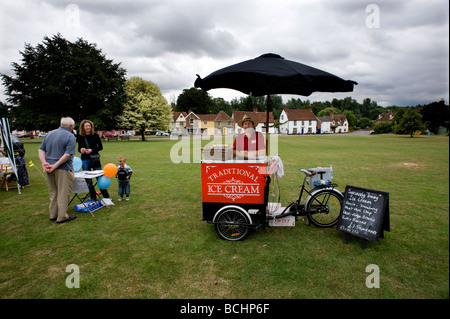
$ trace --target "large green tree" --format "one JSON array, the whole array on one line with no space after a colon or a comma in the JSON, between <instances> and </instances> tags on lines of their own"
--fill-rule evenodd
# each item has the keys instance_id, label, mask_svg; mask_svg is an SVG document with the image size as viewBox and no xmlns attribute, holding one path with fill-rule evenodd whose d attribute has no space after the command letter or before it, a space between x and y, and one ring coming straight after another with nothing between
<instances>
[{"instance_id":1,"label":"large green tree","mask_svg":"<svg viewBox=\"0 0 450 319\"><path fill-rule=\"evenodd\" d=\"M425 105L421 108L420 113L422 116L422 120L426 126L428 130L437 134L439 126L443 126L448 128L449 118L449 107L443 100L439 102L435 102Z\"/></svg>"},{"instance_id":2,"label":"large green tree","mask_svg":"<svg viewBox=\"0 0 450 319\"><path fill-rule=\"evenodd\" d=\"M172 111L167 101L162 95L158 86L152 82L146 81L139 77L134 77L125 82L126 100L123 110L123 114L118 117L119 127L125 129L135 129L140 131L143 140L145 140L145 131L149 129L169 130L172 117Z\"/></svg>"},{"instance_id":3,"label":"large green tree","mask_svg":"<svg viewBox=\"0 0 450 319\"><path fill-rule=\"evenodd\" d=\"M184 89L177 99L177 105L176 110L180 112L184 112L188 113L191 111L197 114L213 114L214 110L214 105L213 101L207 92L200 89L197 89L193 87L189 89Z\"/></svg>"},{"instance_id":4,"label":"large green tree","mask_svg":"<svg viewBox=\"0 0 450 319\"><path fill-rule=\"evenodd\" d=\"M329 116L331 113L332 110L334 115L338 114L342 114L342 111L334 107L328 107L318 112L317 115L318 117Z\"/></svg>"},{"instance_id":5,"label":"large green tree","mask_svg":"<svg viewBox=\"0 0 450 319\"><path fill-rule=\"evenodd\" d=\"M60 33L51 38L45 37L42 43L34 47L29 44L25 44L25 50L20 53L22 57L21 63L12 63L14 75L2 74L2 79L6 89L7 100L11 105L11 115L15 128L29 130L33 129L48 130L58 127L61 116L71 116L77 123L85 118L94 121L96 128L106 129L115 127L117 115L121 114L121 108L124 98L125 70L111 60L107 58L97 46L80 38L74 43L63 38Z\"/></svg>"},{"instance_id":6,"label":"large green tree","mask_svg":"<svg viewBox=\"0 0 450 319\"><path fill-rule=\"evenodd\" d=\"M424 130L425 126L422 122L422 117L415 108L402 108L397 111L394 117L393 122L393 129L396 134L409 134L411 138L414 136L414 132L420 130Z\"/></svg>"}]
</instances>

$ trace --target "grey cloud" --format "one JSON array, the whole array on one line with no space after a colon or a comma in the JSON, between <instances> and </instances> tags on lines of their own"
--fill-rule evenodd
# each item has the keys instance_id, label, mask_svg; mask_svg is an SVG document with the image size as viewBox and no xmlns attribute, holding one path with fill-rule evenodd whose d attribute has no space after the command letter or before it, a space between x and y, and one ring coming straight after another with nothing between
<instances>
[{"instance_id":1,"label":"grey cloud","mask_svg":"<svg viewBox=\"0 0 450 319\"><path fill-rule=\"evenodd\" d=\"M196 73L204 77L219 68L270 52L276 53L288 59L307 64L360 83L350 95L359 100L368 97L385 105L404 105L405 101L430 102L442 98L449 99L449 55L448 2L443 0L379 0L366 2L359 0L272 1L268 0L150 0L123 1L115 0L17 0L0 2L1 25L0 70L8 74L11 63L21 60L18 52L24 49L24 43L39 44L45 35L50 36L59 32L71 41L81 37L89 42L95 42L107 56L127 69L129 76L139 76L157 84L163 92L180 92L185 88L192 87ZM372 2L380 8L380 28L367 28L365 7ZM80 23L79 28L68 28L65 24L66 7L73 4L79 7ZM322 98L327 95L313 94L309 99ZM231 91L226 97L239 96L238 92Z\"/></svg>"},{"instance_id":2,"label":"grey cloud","mask_svg":"<svg viewBox=\"0 0 450 319\"><path fill-rule=\"evenodd\" d=\"M199 11L194 14L190 11L176 10L156 10L152 12L147 11L144 15L142 15L137 23L137 36L151 39L149 45L154 45L158 47L161 52L185 53L192 56L199 55L206 55L218 58L228 56L234 52L237 46L237 41L231 32L217 28L209 16L203 12Z\"/></svg>"}]
</instances>

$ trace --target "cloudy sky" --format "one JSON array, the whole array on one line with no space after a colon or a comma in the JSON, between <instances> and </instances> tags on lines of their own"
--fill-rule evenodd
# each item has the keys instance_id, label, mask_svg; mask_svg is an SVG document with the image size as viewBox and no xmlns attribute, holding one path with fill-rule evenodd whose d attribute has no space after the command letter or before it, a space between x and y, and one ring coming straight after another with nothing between
<instances>
[{"instance_id":1,"label":"cloudy sky","mask_svg":"<svg viewBox=\"0 0 450 319\"><path fill-rule=\"evenodd\" d=\"M138 0L130 1L108 0L0 0L0 73L11 74L11 62L21 62L19 51L23 51L25 42L35 46L46 37L60 33L71 42L81 38L97 45L107 57L122 65L127 71L127 77L137 76L157 84L169 103L174 102L182 90L192 88L197 74L204 77L220 68L268 53L276 53L287 59L313 66L348 80L359 82L352 93L314 93L308 97L294 96L313 101L323 101L350 96L360 102L365 98L370 98L382 106L411 106L439 101L442 97L449 103L449 0L443 0L188 0ZM235 90L209 90L210 96L228 99L244 96ZM5 102L4 87L0 85L0 100ZM292 96L282 96L286 100Z\"/></svg>"}]
</instances>

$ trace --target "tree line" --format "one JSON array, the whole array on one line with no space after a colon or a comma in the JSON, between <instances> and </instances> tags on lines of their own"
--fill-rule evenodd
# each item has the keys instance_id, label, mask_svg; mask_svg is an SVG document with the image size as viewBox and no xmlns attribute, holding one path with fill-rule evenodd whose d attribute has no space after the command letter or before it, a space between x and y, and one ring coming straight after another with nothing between
<instances>
[{"instance_id":1,"label":"tree line","mask_svg":"<svg viewBox=\"0 0 450 319\"><path fill-rule=\"evenodd\" d=\"M331 111L335 114L344 114L348 120L350 129L361 129L374 128L375 122L380 114L387 113L390 109L395 115L393 123L378 126L376 133L391 131L401 134L405 134L405 127L408 122L415 130L427 129L435 134L440 126L445 126L448 131L449 107L444 101L410 107L402 107L396 106L382 107L368 97L361 103L350 97L328 101L312 102L308 99L292 98L284 104L280 95L271 95L270 100L271 110L274 116L275 122L277 122L284 107L291 109L311 109L314 114L319 117L330 115ZM249 96L231 99L230 103L222 98L212 98L208 93L198 89L192 88L183 90L176 102L171 107L177 111L188 113L192 111L197 114L217 114L220 110L231 116L233 111L256 111L261 112L266 111L267 97L263 96L257 97ZM409 113L409 109L414 110L415 114Z\"/></svg>"},{"instance_id":2,"label":"tree line","mask_svg":"<svg viewBox=\"0 0 450 319\"><path fill-rule=\"evenodd\" d=\"M374 125L373 128L375 133L378 134L393 132L392 133L409 135L413 137L415 132L420 131L425 131L430 134L435 134L439 133L440 129L444 127L448 136L449 128L449 105L446 105L442 99L440 102L435 102L424 105L418 105L415 107L399 107L395 108L395 114L391 122L381 122Z\"/></svg>"}]
</instances>

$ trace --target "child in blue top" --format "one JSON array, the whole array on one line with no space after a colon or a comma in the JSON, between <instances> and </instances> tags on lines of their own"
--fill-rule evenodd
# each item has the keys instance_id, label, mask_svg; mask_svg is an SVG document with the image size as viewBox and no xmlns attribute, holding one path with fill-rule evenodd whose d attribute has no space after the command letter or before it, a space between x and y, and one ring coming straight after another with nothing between
<instances>
[{"instance_id":1,"label":"child in blue top","mask_svg":"<svg viewBox=\"0 0 450 319\"><path fill-rule=\"evenodd\" d=\"M129 182L132 174L132 170L131 167L126 164L126 159L123 155L118 158L118 171L116 175L116 177L118 181L118 189L119 201L122 201L124 195L126 195L126 200L128 201L129 200L130 192L130 184Z\"/></svg>"}]
</instances>

